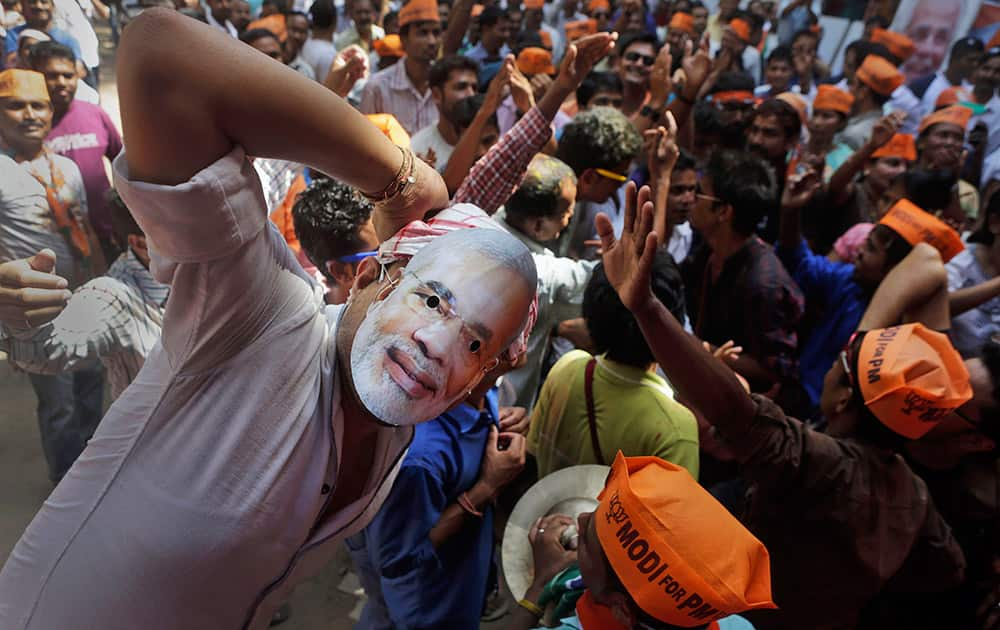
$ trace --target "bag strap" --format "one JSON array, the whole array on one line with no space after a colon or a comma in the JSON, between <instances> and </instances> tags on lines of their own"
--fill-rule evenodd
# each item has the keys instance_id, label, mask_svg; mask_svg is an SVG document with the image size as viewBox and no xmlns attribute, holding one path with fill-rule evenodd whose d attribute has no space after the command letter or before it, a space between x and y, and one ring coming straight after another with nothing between
<instances>
[{"instance_id":1,"label":"bag strap","mask_svg":"<svg viewBox=\"0 0 1000 630\"><path fill-rule=\"evenodd\" d=\"M599 442L597 428L593 391L594 372L597 363L596 358L591 358L586 367L585 372L585 394L592 449L597 463L601 465L606 465L602 453Z\"/></svg>"}]
</instances>

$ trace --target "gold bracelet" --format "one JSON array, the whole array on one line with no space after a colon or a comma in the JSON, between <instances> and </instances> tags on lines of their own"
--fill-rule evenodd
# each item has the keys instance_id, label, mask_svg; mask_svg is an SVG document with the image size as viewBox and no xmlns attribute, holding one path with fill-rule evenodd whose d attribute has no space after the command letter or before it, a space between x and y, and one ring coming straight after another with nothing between
<instances>
[{"instance_id":1,"label":"gold bracelet","mask_svg":"<svg viewBox=\"0 0 1000 630\"><path fill-rule=\"evenodd\" d=\"M414 171L415 163L415 159L411 150L397 146L403 156L402 162L395 176L388 186L378 193L374 194L369 194L362 191L362 195L371 201L378 203L387 201L392 198L398 195L409 185L415 183Z\"/></svg>"},{"instance_id":2,"label":"gold bracelet","mask_svg":"<svg viewBox=\"0 0 1000 630\"><path fill-rule=\"evenodd\" d=\"M544 614L544 610L535 603L530 601L526 599L522 599L517 602L519 606L520 606L531 613L536 617L541 618Z\"/></svg>"}]
</instances>

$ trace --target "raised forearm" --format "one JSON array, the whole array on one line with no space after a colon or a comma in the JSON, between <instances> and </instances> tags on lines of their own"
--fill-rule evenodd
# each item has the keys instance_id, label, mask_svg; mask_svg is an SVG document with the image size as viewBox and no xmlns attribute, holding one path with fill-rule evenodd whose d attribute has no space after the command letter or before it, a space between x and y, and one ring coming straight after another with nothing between
<instances>
[{"instance_id":1,"label":"raised forearm","mask_svg":"<svg viewBox=\"0 0 1000 630\"><path fill-rule=\"evenodd\" d=\"M452 503L444 511L436 524L430 531L428 536L431 543L435 549L438 549L449 539L460 531L470 519L477 518L470 514L457 503ZM491 500L495 493L479 481L473 487L466 492L466 496L478 511L482 511Z\"/></svg>"},{"instance_id":2,"label":"raised forearm","mask_svg":"<svg viewBox=\"0 0 1000 630\"><path fill-rule=\"evenodd\" d=\"M462 134L449 159L443 175L446 186L450 195L454 196L468 176L475 162L475 157L483 131L492 114L488 111L481 109L477 113L472 122Z\"/></svg>"},{"instance_id":3,"label":"raised forearm","mask_svg":"<svg viewBox=\"0 0 1000 630\"><path fill-rule=\"evenodd\" d=\"M473 0L457 0L450 11L448 27L444 35L442 45L442 54L445 56L455 54L461 46L465 34L468 28L471 16L471 11L473 4Z\"/></svg>"},{"instance_id":4,"label":"raised forearm","mask_svg":"<svg viewBox=\"0 0 1000 630\"><path fill-rule=\"evenodd\" d=\"M1000 295L1000 276L990 279L980 284L956 290L949 293L950 316L954 317L979 306L995 298Z\"/></svg>"},{"instance_id":5,"label":"raised forearm","mask_svg":"<svg viewBox=\"0 0 1000 630\"><path fill-rule=\"evenodd\" d=\"M879 285L866 310L858 329L864 331L891 326L906 322L919 322L932 329L945 330L951 326L948 308L947 275L938 251L927 243L918 243L910 253L888 273Z\"/></svg>"},{"instance_id":6,"label":"raised forearm","mask_svg":"<svg viewBox=\"0 0 1000 630\"><path fill-rule=\"evenodd\" d=\"M656 174L651 174L654 178L650 181L653 188L653 199L654 207L653 228L656 233L665 235L664 244L669 243L669 236L668 223L667 210L669 191L672 171L664 171ZM651 151L656 151L655 146Z\"/></svg>"},{"instance_id":7,"label":"raised forearm","mask_svg":"<svg viewBox=\"0 0 1000 630\"><path fill-rule=\"evenodd\" d=\"M828 182L827 186L831 199L838 203L844 201L849 193L849 188L856 176L862 169L875 149L866 144L853 153L834 173Z\"/></svg>"}]
</instances>

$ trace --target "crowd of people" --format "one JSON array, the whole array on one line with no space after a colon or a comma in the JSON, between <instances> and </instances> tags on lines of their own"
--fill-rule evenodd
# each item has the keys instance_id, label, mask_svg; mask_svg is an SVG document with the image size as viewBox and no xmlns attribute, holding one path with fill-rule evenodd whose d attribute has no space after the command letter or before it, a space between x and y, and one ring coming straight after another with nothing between
<instances>
[{"instance_id":1,"label":"crowd of people","mask_svg":"<svg viewBox=\"0 0 1000 630\"><path fill-rule=\"evenodd\" d=\"M839 628L1000 629L1000 41L954 33L946 62L907 82L902 70L918 49L909 36L890 30L891 8L870 2L860 37L829 59L821 20L804 0L553 0L177 0L105 4L100 0L3 0L0 88L0 351L30 378L52 491L0 570L0 628L264 628L288 620L290 592L346 548L366 595L359 630L473 628L654 629ZM94 20L125 24L116 50L120 127L99 103L100 58ZM568 481L596 468L604 482L581 503L567 502ZM500 555L501 543L529 559L522 575ZM549 501L523 528L513 524L540 496Z\"/></svg>"}]
</instances>

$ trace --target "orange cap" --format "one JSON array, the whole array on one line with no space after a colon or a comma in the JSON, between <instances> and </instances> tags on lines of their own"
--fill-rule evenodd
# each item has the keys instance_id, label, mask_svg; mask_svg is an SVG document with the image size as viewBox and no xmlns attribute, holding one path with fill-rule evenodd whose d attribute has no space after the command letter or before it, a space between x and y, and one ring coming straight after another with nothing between
<instances>
[{"instance_id":1,"label":"orange cap","mask_svg":"<svg viewBox=\"0 0 1000 630\"><path fill-rule=\"evenodd\" d=\"M934 104L935 109L939 109L945 107L958 104L964 101L967 102L972 100L972 95L964 88L960 86L953 86L943 90L939 95Z\"/></svg>"},{"instance_id":2,"label":"orange cap","mask_svg":"<svg viewBox=\"0 0 1000 630\"><path fill-rule=\"evenodd\" d=\"M853 95L832 85L826 84L822 84L817 87L816 95L814 99L813 106L813 110L829 110L838 112L844 114L845 116L850 114L854 99Z\"/></svg>"},{"instance_id":3,"label":"orange cap","mask_svg":"<svg viewBox=\"0 0 1000 630\"><path fill-rule=\"evenodd\" d=\"M410 0L400 9L398 21L400 27L412 23L426 21L440 21L437 2L436 0Z\"/></svg>"},{"instance_id":4,"label":"orange cap","mask_svg":"<svg viewBox=\"0 0 1000 630\"><path fill-rule=\"evenodd\" d=\"M943 418L972 397L969 375L961 357L944 334L927 329L921 324L908 324L894 327L869 331L865 336L859 348L856 375L862 397L869 410L887 427L896 433L910 439L920 438L930 430Z\"/></svg>"},{"instance_id":5,"label":"orange cap","mask_svg":"<svg viewBox=\"0 0 1000 630\"><path fill-rule=\"evenodd\" d=\"M677 11L673 15L669 23L669 29L681 31L690 34L694 34L694 17L689 13Z\"/></svg>"},{"instance_id":6,"label":"orange cap","mask_svg":"<svg viewBox=\"0 0 1000 630\"><path fill-rule=\"evenodd\" d=\"M751 28L749 22L741 18L734 18L728 24L739 38L744 42L749 42L750 38Z\"/></svg>"},{"instance_id":7,"label":"orange cap","mask_svg":"<svg viewBox=\"0 0 1000 630\"><path fill-rule=\"evenodd\" d=\"M884 45L892 55L903 61L909 58L914 53L916 48L914 43L910 38L905 35L876 27L872 30L871 42Z\"/></svg>"},{"instance_id":8,"label":"orange cap","mask_svg":"<svg viewBox=\"0 0 1000 630\"><path fill-rule=\"evenodd\" d=\"M44 75L36 71L20 69L8 69L0 73L0 98L17 98L32 101L51 101L46 85Z\"/></svg>"},{"instance_id":9,"label":"orange cap","mask_svg":"<svg viewBox=\"0 0 1000 630\"><path fill-rule=\"evenodd\" d=\"M588 11L594 11L598 9L603 9L609 11L611 7L609 0L590 0L587 5Z\"/></svg>"},{"instance_id":10,"label":"orange cap","mask_svg":"<svg viewBox=\"0 0 1000 630\"><path fill-rule=\"evenodd\" d=\"M527 75L542 74L555 74L556 70L553 65L551 52L543 48L533 47L529 47L522 50L518 55L516 61L516 65L518 70Z\"/></svg>"},{"instance_id":11,"label":"orange cap","mask_svg":"<svg viewBox=\"0 0 1000 630\"><path fill-rule=\"evenodd\" d=\"M384 38L377 40L373 43L373 47L376 53L381 57L403 57L405 54L399 35L393 34L387 34Z\"/></svg>"},{"instance_id":12,"label":"orange cap","mask_svg":"<svg viewBox=\"0 0 1000 630\"><path fill-rule=\"evenodd\" d=\"M753 92L744 90L728 90L714 93L710 95L711 102L721 103L735 101L740 101L747 102L756 100Z\"/></svg>"},{"instance_id":13,"label":"orange cap","mask_svg":"<svg viewBox=\"0 0 1000 630\"><path fill-rule=\"evenodd\" d=\"M937 124L951 124L960 127L964 133L972 116L973 112L970 108L960 105L952 105L943 109L935 111L922 119L917 132L921 134L930 127Z\"/></svg>"},{"instance_id":14,"label":"orange cap","mask_svg":"<svg viewBox=\"0 0 1000 630\"><path fill-rule=\"evenodd\" d=\"M904 159L913 163L917 158L917 153L914 139L912 135L901 133L895 133L887 143L872 153L871 158L894 157Z\"/></svg>"},{"instance_id":15,"label":"orange cap","mask_svg":"<svg viewBox=\"0 0 1000 630\"><path fill-rule=\"evenodd\" d=\"M869 54L856 72L856 77L873 90L884 96L888 96L904 82L904 77L894 65L880 56Z\"/></svg>"},{"instance_id":16,"label":"orange cap","mask_svg":"<svg viewBox=\"0 0 1000 630\"><path fill-rule=\"evenodd\" d=\"M262 28L271 31L281 42L285 41L287 35L286 24L286 19L284 14L277 13L257 19L248 24L247 30Z\"/></svg>"},{"instance_id":17,"label":"orange cap","mask_svg":"<svg viewBox=\"0 0 1000 630\"><path fill-rule=\"evenodd\" d=\"M776 607L771 599L769 555L763 544L692 478L685 469L655 457L625 457L618 452L593 517L602 548L616 574L634 601L648 614L661 621L683 627L701 626L731 614L753 609Z\"/></svg>"},{"instance_id":18,"label":"orange cap","mask_svg":"<svg viewBox=\"0 0 1000 630\"><path fill-rule=\"evenodd\" d=\"M484 5L480 4L474 4L470 12L470 16L474 18L479 16L484 10Z\"/></svg>"},{"instance_id":19,"label":"orange cap","mask_svg":"<svg viewBox=\"0 0 1000 630\"><path fill-rule=\"evenodd\" d=\"M567 40L571 42L583 37L597 33L597 22L593 19L576 20L565 23L565 31L567 36Z\"/></svg>"},{"instance_id":20,"label":"orange cap","mask_svg":"<svg viewBox=\"0 0 1000 630\"><path fill-rule=\"evenodd\" d=\"M553 49L553 44L551 34L547 31L543 30L539 32L540 38L544 46L549 49Z\"/></svg>"},{"instance_id":21,"label":"orange cap","mask_svg":"<svg viewBox=\"0 0 1000 630\"><path fill-rule=\"evenodd\" d=\"M390 114L383 114L369 114L365 116L391 141L398 146L406 148L410 147L410 136L394 116Z\"/></svg>"},{"instance_id":22,"label":"orange cap","mask_svg":"<svg viewBox=\"0 0 1000 630\"><path fill-rule=\"evenodd\" d=\"M906 199L900 199L889 210L879 223L892 229L912 245L924 242L936 248L940 253L943 261L947 262L964 249L964 245L958 233L952 228L939 219L928 213Z\"/></svg>"},{"instance_id":23,"label":"orange cap","mask_svg":"<svg viewBox=\"0 0 1000 630\"><path fill-rule=\"evenodd\" d=\"M544 0L524 0L523 5L525 9L544 9Z\"/></svg>"}]
</instances>

